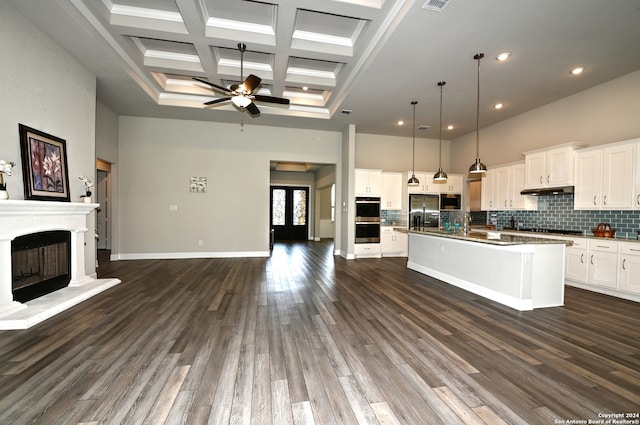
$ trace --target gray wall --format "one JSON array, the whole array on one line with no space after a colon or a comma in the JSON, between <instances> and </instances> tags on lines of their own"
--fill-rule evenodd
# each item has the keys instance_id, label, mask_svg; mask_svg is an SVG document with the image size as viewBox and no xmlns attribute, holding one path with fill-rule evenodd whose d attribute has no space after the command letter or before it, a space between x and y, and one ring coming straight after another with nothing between
<instances>
[{"instance_id":1,"label":"gray wall","mask_svg":"<svg viewBox=\"0 0 640 425\"><path fill-rule=\"evenodd\" d=\"M245 125L243 129L237 124L130 117L120 117L118 168L119 172L118 245L119 258L172 258L206 256L268 256L269 242L269 203L270 161L306 162L341 165L340 155L341 133ZM189 180L191 176L208 178L208 193L189 193ZM170 205L175 205L178 210L170 211Z\"/></svg>"},{"instance_id":2,"label":"gray wall","mask_svg":"<svg viewBox=\"0 0 640 425\"><path fill-rule=\"evenodd\" d=\"M5 2L0 2L0 58L0 124L0 159L17 162L12 176L6 178L10 199L24 199L24 195L18 126L20 123L66 140L71 202L79 202L84 189L78 177L82 175L95 182L95 148L96 88L95 77L64 50L52 42L49 36L43 33ZM88 275L95 273L95 216L92 212L88 218L88 228L85 250L85 269Z\"/></svg>"},{"instance_id":3,"label":"gray wall","mask_svg":"<svg viewBox=\"0 0 640 425\"><path fill-rule=\"evenodd\" d=\"M487 166L502 164L525 159L522 152L570 142L577 142L589 145L597 145L640 137L640 71L635 72L584 91L480 130L480 157ZM451 173L466 173L475 158L475 132L452 141L451 164Z\"/></svg>"}]
</instances>

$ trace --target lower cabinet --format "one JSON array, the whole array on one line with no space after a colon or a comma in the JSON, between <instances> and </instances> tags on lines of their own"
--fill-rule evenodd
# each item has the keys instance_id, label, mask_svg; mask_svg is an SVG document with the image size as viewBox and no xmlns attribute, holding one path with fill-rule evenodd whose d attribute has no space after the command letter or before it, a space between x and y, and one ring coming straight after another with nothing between
<instances>
[{"instance_id":1,"label":"lower cabinet","mask_svg":"<svg viewBox=\"0 0 640 425\"><path fill-rule=\"evenodd\" d=\"M618 265L619 289L623 291L640 294L640 244L636 243L628 243L620 242L620 256Z\"/></svg>"},{"instance_id":2,"label":"lower cabinet","mask_svg":"<svg viewBox=\"0 0 640 425\"><path fill-rule=\"evenodd\" d=\"M572 239L573 245L566 248L565 278L582 283L587 283L588 258L587 243L587 239L579 239Z\"/></svg>"},{"instance_id":3,"label":"lower cabinet","mask_svg":"<svg viewBox=\"0 0 640 425\"><path fill-rule=\"evenodd\" d=\"M395 231L391 228L381 227L381 246L382 256L393 257L406 257L408 248L408 234Z\"/></svg>"},{"instance_id":4,"label":"lower cabinet","mask_svg":"<svg viewBox=\"0 0 640 425\"><path fill-rule=\"evenodd\" d=\"M617 288L618 254L618 243L614 241L607 241L593 239L589 241L589 255L588 276L587 283L612 288Z\"/></svg>"},{"instance_id":5,"label":"lower cabinet","mask_svg":"<svg viewBox=\"0 0 640 425\"><path fill-rule=\"evenodd\" d=\"M381 258L381 243L362 243L360 244L354 244L354 255L358 258Z\"/></svg>"}]
</instances>

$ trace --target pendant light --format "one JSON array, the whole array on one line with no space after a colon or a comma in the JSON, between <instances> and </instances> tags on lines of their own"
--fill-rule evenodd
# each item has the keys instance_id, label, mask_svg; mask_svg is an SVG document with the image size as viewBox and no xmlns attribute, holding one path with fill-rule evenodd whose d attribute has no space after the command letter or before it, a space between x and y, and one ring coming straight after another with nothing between
<instances>
[{"instance_id":1,"label":"pendant light","mask_svg":"<svg viewBox=\"0 0 640 425\"><path fill-rule=\"evenodd\" d=\"M475 61L477 59L477 100L476 131L476 159L469 169L469 173L475 174L486 173L487 170L486 165L481 162L479 152L479 128L480 94L480 60L484 57L484 53L479 53L474 56Z\"/></svg>"},{"instance_id":2,"label":"pendant light","mask_svg":"<svg viewBox=\"0 0 640 425\"><path fill-rule=\"evenodd\" d=\"M433 180L438 181L446 182L448 178L447 174L443 170L441 165L442 159L442 121L443 87L446 83L445 81L441 81L436 84L440 87L440 110L439 133L439 168L436 174L434 175Z\"/></svg>"},{"instance_id":3,"label":"pendant light","mask_svg":"<svg viewBox=\"0 0 640 425\"><path fill-rule=\"evenodd\" d=\"M412 175L410 179L408 181L408 186L418 186L420 183L418 179L416 178L415 173L415 116L416 104L419 103L415 100L411 102L411 105L413 105L413 121L412 125L413 131L413 152L412 156L413 160L412 169Z\"/></svg>"}]
</instances>

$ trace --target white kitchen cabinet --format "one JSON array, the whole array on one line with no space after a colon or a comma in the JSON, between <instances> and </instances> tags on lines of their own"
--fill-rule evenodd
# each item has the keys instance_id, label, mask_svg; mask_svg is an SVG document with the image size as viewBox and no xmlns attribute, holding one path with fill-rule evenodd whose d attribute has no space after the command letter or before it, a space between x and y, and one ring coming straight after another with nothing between
<instances>
[{"instance_id":1,"label":"white kitchen cabinet","mask_svg":"<svg viewBox=\"0 0 640 425\"><path fill-rule=\"evenodd\" d=\"M611 210L631 209L634 205L633 176L635 147L633 143L620 143L592 149L580 151L576 154L576 160L574 209Z\"/></svg>"},{"instance_id":2,"label":"white kitchen cabinet","mask_svg":"<svg viewBox=\"0 0 640 425\"><path fill-rule=\"evenodd\" d=\"M381 208L384 210L402 210L402 188L403 178L402 173L382 172L381 189Z\"/></svg>"},{"instance_id":3,"label":"white kitchen cabinet","mask_svg":"<svg viewBox=\"0 0 640 425\"><path fill-rule=\"evenodd\" d=\"M432 193L436 194L440 193L440 185L434 182L433 179L435 172L415 172L415 176L419 181L419 185L415 186L408 186L408 193L411 194L415 193L419 194L426 193ZM412 176L413 172L406 172L405 175L405 186L408 179Z\"/></svg>"},{"instance_id":4,"label":"white kitchen cabinet","mask_svg":"<svg viewBox=\"0 0 640 425\"><path fill-rule=\"evenodd\" d=\"M359 169L355 169L355 196L381 196L382 170Z\"/></svg>"},{"instance_id":5,"label":"white kitchen cabinet","mask_svg":"<svg viewBox=\"0 0 640 425\"><path fill-rule=\"evenodd\" d=\"M514 164L509 167L510 176L509 181L509 209L514 210L538 210L538 197L527 195L522 195L521 192L524 188L525 178L525 172L526 166L523 162L522 164Z\"/></svg>"},{"instance_id":6,"label":"white kitchen cabinet","mask_svg":"<svg viewBox=\"0 0 640 425\"><path fill-rule=\"evenodd\" d=\"M575 144L569 144L549 149L538 150L525 153L525 178L524 187L527 189L573 185L574 179L574 168Z\"/></svg>"},{"instance_id":7,"label":"white kitchen cabinet","mask_svg":"<svg viewBox=\"0 0 640 425\"><path fill-rule=\"evenodd\" d=\"M518 163L489 169L482 183L482 210L536 210L538 206L538 202L537 198L533 196L521 195L524 185L525 163Z\"/></svg>"},{"instance_id":8,"label":"white kitchen cabinet","mask_svg":"<svg viewBox=\"0 0 640 425\"><path fill-rule=\"evenodd\" d=\"M354 253L357 258L381 258L381 243L363 243L359 244L354 244Z\"/></svg>"},{"instance_id":9,"label":"white kitchen cabinet","mask_svg":"<svg viewBox=\"0 0 640 425\"><path fill-rule=\"evenodd\" d=\"M576 155L576 159L574 205L574 209L596 210L600 208L601 196L602 155L602 149L594 150L578 151Z\"/></svg>"},{"instance_id":10,"label":"white kitchen cabinet","mask_svg":"<svg viewBox=\"0 0 640 425\"><path fill-rule=\"evenodd\" d=\"M488 169L483 178L482 176L481 193L481 210L486 211L492 211L496 210L497 203L495 185L495 174L496 174L494 169Z\"/></svg>"},{"instance_id":11,"label":"white kitchen cabinet","mask_svg":"<svg viewBox=\"0 0 640 425\"><path fill-rule=\"evenodd\" d=\"M407 256L408 242L408 234L394 231L392 227L381 227L381 249L383 257L400 257Z\"/></svg>"},{"instance_id":12,"label":"white kitchen cabinet","mask_svg":"<svg viewBox=\"0 0 640 425\"><path fill-rule=\"evenodd\" d=\"M589 258L587 283L617 289L618 253L618 242L601 239L592 239L588 241L588 254Z\"/></svg>"},{"instance_id":13,"label":"white kitchen cabinet","mask_svg":"<svg viewBox=\"0 0 640 425\"><path fill-rule=\"evenodd\" d=\"M636 243L630 243L620 242L620 253L618 275L618 286L620 290L640 294L640 244Z\"/></svg>"},{"instance_id":14,"label":"white kitchen cabinet","mask_svg":"<svg viewBox=\"0 0 640 425\"><path fill-rule=\"evenodd\" d=\"M448 175L447 182L434 182L435 185L437 185L439 193L458 194L463 194L463 176L455 174L456 175Z\"/></svg>"},{"instance_id":15,"label":"white kitchen cabinet","mask_svg":"<svg viewBox=\"0 0 640 425\"><path fill-rule=\"evenodd\" d=\"M566 255L565 272L565 279L569 279L578 282L583 283L587 283L588 262L587 239L576 238L572 239L573 245L567 247L565 251Z\"/></svg>"},{"instance_id":16,"label":"white kitchen cabinet","mask_svg":"<svg viewBox=\"0 0 640 425\"><path fill-rule=\"evenodd\" d=\"M635 158L634 163L635 167L634 172L634 188L633 195L634 199L633 200L635 209L640 209L640 141L635 144Z\"/></svg>"},{"instance_id":17,"label":"white kitchen cabinet","mask_svg":"<svg viewBox=\"0 0 640 425\"><path fill-rule=\"evenodd\" d=\"M510 167L506 166L495 168L495 186L497 205L496 209L501 210L505 210L509 209L509 201L511 196L510 187Z\"/></svg>"}]
</instances>

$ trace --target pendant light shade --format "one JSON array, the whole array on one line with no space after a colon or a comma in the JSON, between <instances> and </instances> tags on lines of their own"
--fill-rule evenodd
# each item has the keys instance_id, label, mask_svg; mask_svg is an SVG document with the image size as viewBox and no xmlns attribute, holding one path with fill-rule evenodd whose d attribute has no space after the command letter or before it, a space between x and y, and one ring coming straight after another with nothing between
<instances>
[{"instance_id":1,"label":"pendant light shade","mask_svg":"<svg viewBox=\"0 0 640 425\"><path fill-rule=\"evenodd\" d=\"M484 53L479 53L474 56L475 61L477 59L477 99L476 130L476 159L469 169L469 173L475 174L486 173L487 169L485 165L481 162L479 152L479 122L480 100L480 60L484 57Z\"/></svg>"},{"instance_id":2,"label":"pendant light shade","mask_svg":"<svg viewBox=\"0 0 640 425\"><path fill-rule=\"evenodd\" d=\"M434 174L433 180L436 181L446 182L448 178L447 174L443 171L442 166L442 117L443 91L443 87L446 83L445 81L441 81L436 84L440 87L440 109L439 132L439 167L438 171Z\"/></svg>"},{"instance_id":3,"label":"pendant light shade","mask_svg":"<svg viewBox=\"0 0 640 425\"><path fill-rule=\"evenodd\" d=\"M412 125L413 133L413 142L412 165L412 177L408 180L407 184L410 186L418 186L420 182L415 175L415 115L416 105L418 102L414 100L410 103L413 105L413 120Z\"/></svg>"}]
</instances>

